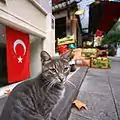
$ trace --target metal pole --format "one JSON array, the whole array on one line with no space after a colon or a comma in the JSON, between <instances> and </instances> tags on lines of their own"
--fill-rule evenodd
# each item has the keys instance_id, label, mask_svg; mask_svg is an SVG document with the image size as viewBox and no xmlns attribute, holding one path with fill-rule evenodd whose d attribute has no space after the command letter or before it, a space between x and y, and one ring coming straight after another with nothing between
<instances>
[{"instance_id":1,"label":"metal pole","mask_svg":"<svg viewBox=\"0 0 120 120\"><path fill-rule=\"evenodd\" d=\"M68 3L68 0L66 0L66 7L67 11L66 24L66 31L67 35L71 35L71 29L70 22L71 24L70 17L70 7Z\"/></svg>"}]
</instances>

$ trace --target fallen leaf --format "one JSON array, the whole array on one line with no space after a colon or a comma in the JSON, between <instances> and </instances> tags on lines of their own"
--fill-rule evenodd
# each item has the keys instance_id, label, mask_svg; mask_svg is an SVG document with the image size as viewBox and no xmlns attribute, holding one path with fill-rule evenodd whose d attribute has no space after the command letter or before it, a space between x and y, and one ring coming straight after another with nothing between
<instances>
[{"instance_id":1,"label":"fallen leaf","mask_svg":"<svg viewBox=\"0 0 120 120\"><path fill-rule=\"evenodd\" d=\"M85 104L79 100L74 100L73 103L80 111L81 108L85 108L87 110L88 109L86 105L87 104Z\"/></svg>"},{"instance_id":2,"label":"fallen leaf","mask_svg":"<svg viewBox=\"0 0 120 120\"><path fill-rule=\"evenodd\" d=\"M5 90L4 94L5 93L6 94L10 94L11 92L10 88L9 90Z\"/></svg>"}]
</instances>

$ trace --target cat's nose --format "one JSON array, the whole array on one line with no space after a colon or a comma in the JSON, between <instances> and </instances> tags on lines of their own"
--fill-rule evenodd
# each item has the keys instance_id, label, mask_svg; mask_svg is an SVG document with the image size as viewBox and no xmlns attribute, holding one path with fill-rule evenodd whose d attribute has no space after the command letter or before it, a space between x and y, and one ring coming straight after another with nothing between
<instances>
[{"instance_id":1,"label":"cat's nose","mask_svg":"<svg viewBox=\"0 0 120 120\"><path fill-rule=\"evenodd\" d=\"M62 75L59 76L59 77L62 83L64 81L65 77Z\"/></svg>"}]
</instances>

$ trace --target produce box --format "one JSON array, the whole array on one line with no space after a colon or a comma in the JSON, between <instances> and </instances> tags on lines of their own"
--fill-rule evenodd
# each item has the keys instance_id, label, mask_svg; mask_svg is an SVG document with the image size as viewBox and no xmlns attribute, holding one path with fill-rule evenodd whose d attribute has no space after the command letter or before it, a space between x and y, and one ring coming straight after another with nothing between
<instances>
[{"instance_id":1,"label":"produce box","mask_svg":"<svg viewBox=\"0 0 120 120\"><path fill-rule=\"evenodd\" d=\"M75 60L81 58L81 56L82 48L76 48L78 49L74 49L72 53L74 61Z\"/></svg>"},{"instance_id":2,"label":"produce box","mask_svg":"<svg viewBox=\"0 0 120 120\"><path fill-rule=\"evenodd\" d=\"M57 46L59 54L61 54L68 50L68 46L66 45L58 45L58 48Z\"/></svg>"},{"instance_id":3,"label":"produce box","mask_svg":"<svg viewBox=\"0 0 120 120\"><path fill-rule=\"evenodd\" d=\"M104 57L108 55L108 51L106 50L98 50L98 54L97 55L102 57L103 56Z\"/></svg>"},{"instance_id":4,"label":"produce box","mask_svg":"<svg viewBox=\"0 0 120 120\"><path fill-rule=\"evenodd\" d=\"M95 48L85 48L87 49L82 49L82 54L81 52L82 57L88 58L93 57L97 57L97 49Z\"/></svg>"},{"instance_id":5,"label":"produce box","mask_svg":"<svg viewBox=\"0 0 120 120\"><path fill-rule=\"evenodd\" d=\"M108 58L106 57L94 57L92 58L91 59L91 67L96 68L108 68Z\"/></svg>"},{"instance_id":6,"label":"produce box","mask_svg":"<svg viewBox=\"0 0 120 120\"><path fill-rule=\"evenodd\" d=\"M75 64L78 66L89 66L90 68L90 59L86 59L83 57L80 58L75 60Z\"/></svg>"}]
</instances>

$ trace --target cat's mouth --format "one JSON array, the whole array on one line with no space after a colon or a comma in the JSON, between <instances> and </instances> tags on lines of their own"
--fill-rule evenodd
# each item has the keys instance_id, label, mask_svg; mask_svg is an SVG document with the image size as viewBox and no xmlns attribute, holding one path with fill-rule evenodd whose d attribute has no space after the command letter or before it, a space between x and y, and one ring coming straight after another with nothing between
<instances>
[{"instance_id":1,"label":"cat's mouth","mask_svg":"<svg viewBox=\"0 0 120 120\"><path fill-rule=\"evenodd\" d=\"M65 76L61 75L60 74L57 78L58 82L63 83L65 80Z\"/></svg>"},{"instance_id":2,"label":"cat's mouth","mask_svg":"<svg viewBox=\"0 0 120 120\"><path fill-rule=\"evenodd\" d=\"M65 79L66 81L65 77L64 79L60 79L59 77L58 82L61 83L65 83Z\"/></svg>"}]
</instances>

